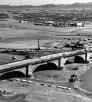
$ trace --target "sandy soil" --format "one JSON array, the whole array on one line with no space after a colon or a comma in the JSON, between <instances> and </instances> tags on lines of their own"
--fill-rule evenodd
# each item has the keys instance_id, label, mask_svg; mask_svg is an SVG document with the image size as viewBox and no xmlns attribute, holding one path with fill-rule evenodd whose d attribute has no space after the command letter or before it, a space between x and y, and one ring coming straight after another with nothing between
<instances>
[{"instance_id":1,"label":"sandy soil","mask_svg":"<svg viewBox=\"0 0 92 102\"><path fill-rule=\"evenodd\" d=\"M74 89L60 88L60 87L58 88L57 86L72 87L68 82L68 80L73 73L76 73L76 71L71 71L67 69L67 65L65 69L64 70L64 71L57 70L53 70L37 72L34 73L35 77L35 79L27 79L25 80L30 80L32 82L26 82L24 79L20 79L20 80L24 80L25 81L16 81L14 80L10 81L4 80L6 81L0 81L0 88L1 92L4 92L5 89L5 91L4 96L1 96L0 99L1 102L11 102L11 101L15 102L19 101L20 102L31 102L29 101L36 102L52 102L50 101L55 102L75 102L73 101L78 102L90 102L92 101L91 99L87 97L87 95L79 91L77 91ZM77 65L70 65L73 66L79 66ZM81 69L81 66L83 66L83 65L79 65ZM12 94L8 95L10 94L7 94L7 92ZM80 73L79 71L81 71L80 69L77 73L79 72ZM55 86L50 86L50 85L54 85ZM11 96L12 95L14 96Z\"/></svg>"},{"instance_id":2,"label":"sandy soil","mask_svg":"<svg viewBox=\"0 0 92 102\"><path fill-rule=\"evenodd\" d=\"M18 61L24 59L24 57L19 55L6 54L1 54L0 52L0 65L3 64L13 62ZM15 57L15 59L12 58Z\"/></svg>"},{"instance_id":3,"label":"sandy soil","mask_svg":"<svg viewBox=\"0 0 92 102\"><path fill-rule=\"evenodd\" d=\"M70 89L70 90L58 88L54 86L51 87L47 85L43 85L32 83L23 82L12 80L14 81L8 81L4 80L6 81L0 81L0 88L1 92L5 92L3 96L0 96L0 102L92 102L92 100L82 93L83 94L79 94L79 92L74 91L76 90ZM45 27L39 26L35 26L29 23L25 24L16 23L12 23L12 28L9 28L9 25L11 25L11 23L7 23L7 26L4 21L3 23L0 22L1 24L5 24L5 27L0 27L0 38L1 36L0 42L0 46L3 47L12 47L17 48L21 47L25 48L26 47L30 47L37 46L37 43L33 41L34 40L36 41L38 38L38 36L41 40L41 46L44 47L46 47L47 43L49 47L57 46L57 40L62 40L62 42L58 43L62 45L62 43L64 40L63 38L67 37L65 36L61 36L59 35L70 34L75 34L80 33L80 31L84 33L89 31L87 30L83 30L86 28L66 28L68 27L62 28ZM69 79L71 74L75 73L77 72L75 71L71 71L67 69L63 71L54 71L40 72L35 74L36 77L39 77L34 80L34 81L39 82L43 82L48 83L57 85L70 86L70 84L68 84L68 79ZM6 92L12 93L13 96L5 95L8 93ZM69 40L65 40L65 42L69 42ZM90 33L92 29L90 29L89 33ZM80 73L80 69L79 71L77 73ZM67 38L69 38L68 36ZM49 40L49 44L48 42Z\"/></svg>"},{"instance_id":4,"label":"sandy soil","mask_svg":"<svg viewBox=\"0 0 92 102\"><path fill-rule=\"evenodd\" d=\"M55 86L51 87L45 86L42 85L42 86L38 84L30 83L23 82L17 81L10 82L8 81L2 81L0 84L0 89L1 91L6 90L6 92L15 93L15 95L11 96L8 95L0 96L0 102L31 102L29 101L34 102L52 102L50 101L57 102L75 102L73 101L78 102L91 102L91 100L90 99L83 96L84 97L82 97L76 93L71 90L56 88Z\"/></svg>"}]
</instances>

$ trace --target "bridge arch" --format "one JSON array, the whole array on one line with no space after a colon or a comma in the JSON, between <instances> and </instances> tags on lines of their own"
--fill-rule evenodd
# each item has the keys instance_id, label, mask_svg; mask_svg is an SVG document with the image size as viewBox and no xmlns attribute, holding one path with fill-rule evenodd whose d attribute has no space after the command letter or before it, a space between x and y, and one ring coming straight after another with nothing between
<instances>
[{"instance_id":1,"label":"bridge arch","mask_svg":"<svg viewBox=\"0 0 92 102\"><path fill-rule=\"evenodd\" d=\"M63 64L65 65L73 63L72 62L68 60L67 59L65 63Z\"/></svg>"},{"instance_id":2,"label":"bridge arch","mask_svg":"<svg viewBox=\"0 0 92 102\"><path fill-rule=\"evenodd\" d=\"M74 61L74 63L85 63L85 59L81 56L75 56Z\"/></svg>"},{"instance_id":3,"label":"bridge arch","mask_svg":"<svg viewBox=\"0 0 92 102\"><path fill-rule=\"evenodd\" d=\"M79 56L73 56L75 57L71 58L66 59L66 60L64 64L65 65L75 63L85 63L85 56L81 55L77 55Z\"/></svg>"},{"instance_id":4,"label":"bridge arch","mask_svg":"<svg viewBox=\"0 0 92 102\"><path fill-rule=\"evenodd\" d=\"M8 79L13 78L19 78L26 77L26 76L23 72L19 71L12 71L10 72L5 73L1 75L0 76L0 80Z\"/></svg>"},{"instance_id":5,"label":"bridge arch","mask_svg":"<svg viewBox=\"0 0 92 102\"><path fill-rule=\"evenodd\" d=\"M59 69L55 63L49 62L50 63L40 65L34 69L33 73L38 71L49 70L58 70Z\"/></svg>"}]
</instances>

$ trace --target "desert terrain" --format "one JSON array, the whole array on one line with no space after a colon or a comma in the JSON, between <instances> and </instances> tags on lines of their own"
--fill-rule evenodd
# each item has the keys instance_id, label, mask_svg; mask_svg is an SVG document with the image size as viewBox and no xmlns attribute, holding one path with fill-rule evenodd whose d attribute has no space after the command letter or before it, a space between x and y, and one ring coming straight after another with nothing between
<instances>
[{"instance_id":1,"label":"desert terrain","mask_svg":"<svg viewBox=\"0 0 92 102\"><path fill-rule=\"evenodd\" d=\"M68 65L66 64L63 68L63 70L46 70L34 72L34 78L30 77L31 78L14 78L6 80L1 80L0 83L0 102L92 102L92 93L86 93L85 91L78 88L79 84L69 82L70 76L77 73L78 77L82 72L84 73L87 69L91 69L84 64L74 63L72 63ZM92 22L87 22L84 27L59 27L47 26L35 25L31 22L21 23L19 21L15 20L11 17L14 15L8 12L10 18L7 19L7 21L0 21L0 48L27 49L27 48L32 49L37 49L38 47L38 40L39 38L40 47L41 51L30 51L29 54L30 58L34 58L46 55L62 52L67 51L75 50L77 49L72 49L72 47L66 47L65 45L67 44L72 45L70 44L75 44L76 42L80 42L84 44L84 47L88 45L92 47ZM1 50L0 51L0 64L4 64L21 60L25 59L25 56L18 53L13 52L15 51L5 52ZM1 12L6 12L6 10L5 9L0 11ZM78 68L78 70L72 70L76 68Z\"/></svg>"}]
</instances>

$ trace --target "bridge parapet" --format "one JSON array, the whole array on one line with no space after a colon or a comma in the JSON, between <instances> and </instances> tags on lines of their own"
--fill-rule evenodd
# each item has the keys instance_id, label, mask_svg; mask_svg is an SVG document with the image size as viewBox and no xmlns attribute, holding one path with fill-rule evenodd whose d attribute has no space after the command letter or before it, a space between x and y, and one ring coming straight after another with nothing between
<instances>
[{"instance_id":1,"label":"bridge parapet","mask_svg":"<svg viewBox=\"0 0 92 102\"><path fill-rule=\"evenodd\" d=\"M55 60L59 58L64 58L65 57L79 55L87 53L88 52L84 50L86 49L81 49L83 50L78 50L74 51L66 52L55 54L44 56L39 58L31 59L24 60L20 61L7 64L1 65L0 66L0 73L4 71L11 70L19 69L28 65L33 65L46 62L53 60Z\"/></svg>"}]
</instances>

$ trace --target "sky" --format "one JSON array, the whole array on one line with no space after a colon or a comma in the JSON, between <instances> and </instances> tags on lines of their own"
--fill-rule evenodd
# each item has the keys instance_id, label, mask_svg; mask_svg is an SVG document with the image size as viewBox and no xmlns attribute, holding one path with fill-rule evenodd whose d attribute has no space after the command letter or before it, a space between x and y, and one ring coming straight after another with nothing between
<instances>
[{"instance_id":1,"label":"sky","mask_svg":"<svg viewBox=\"0 0 92 102\"><path fill-rule=\"evenodd\" d=\"M1 4L5 5L9 4L10 5L38 5L51 4L71 4L77 2L81 3L92 2L92 0L0 0L0 5L3 5Z\"/></svg>"}]
</instances>

